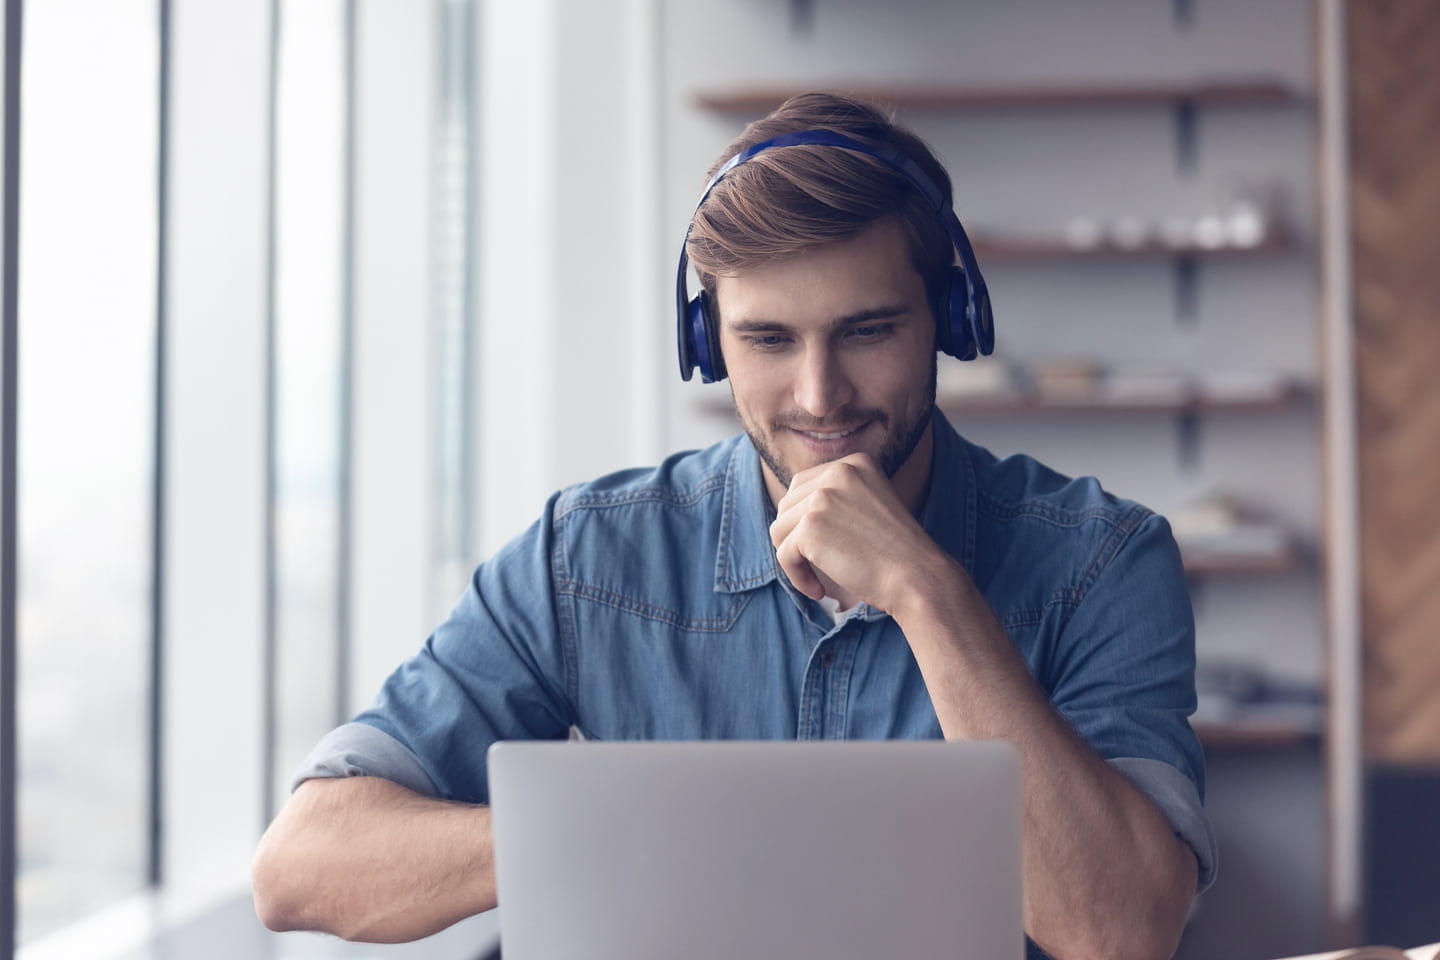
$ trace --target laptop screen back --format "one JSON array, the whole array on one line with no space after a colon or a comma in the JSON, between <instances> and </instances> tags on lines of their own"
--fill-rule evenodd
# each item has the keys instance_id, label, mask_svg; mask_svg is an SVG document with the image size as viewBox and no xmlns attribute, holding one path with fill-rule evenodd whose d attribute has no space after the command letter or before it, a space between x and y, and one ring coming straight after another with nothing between
<instances>
[{"instance_id":1,"label":"laptop screen back","mask_svg":"<svg viewBox=\"0 0 1440 960\"><path fill-rule=\"evenodd\" d=\"M1023 957L1017 753L1008 743L884 742L499 743L490 749L489 763L502 943L505 960L733 960L737 958L822 957L831 960Z\"/></svg>"}]
</instances>

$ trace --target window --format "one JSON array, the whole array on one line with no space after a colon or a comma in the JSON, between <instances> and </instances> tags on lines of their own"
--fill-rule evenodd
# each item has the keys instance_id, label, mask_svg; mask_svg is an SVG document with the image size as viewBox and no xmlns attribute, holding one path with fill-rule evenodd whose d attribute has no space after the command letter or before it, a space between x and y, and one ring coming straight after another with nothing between
<instances>
[{"instance_id":1,"label":"window","mask_svg":"<svg viewBox=\"0 0 1440 960\"><path fill-rule=\"evenodd\" d=\"M149 852L150 698L156 288L157 18L154 0L53 0L27 6L24 27L19 301L18 582L18 941L22 944L146 885Z\"/></svg>"},{"instance_id":2,"label":"window","mask_svg":"<svg viewBox=\"0 0 1440 960\"><path fill-rule=\"evenodd\" d=\"M18 921L22 957L113 955L176 923L220 929L244 895L245 867L265 814L285 799L292 768L318 737L372 694L381 675L417 646L436 613L431 582L449 605L473 562L472 378L474 135L473 0L430 5L362 5L350 0L285 0L273 5L197 5L170 19L164 0L49 0L26 9L22 131L19 424L18 676L5 679L18 712L19 774L4 785L19 805ZM456 928L451 950L473 951L476 927Z\"/></svg>"},{"instance_id":3,"label":"window","mask_svg":"<svg viewBox=\"0 0 1440 960\"><path fill-rule=\"evenodd\" d=\"M272 803L277 809L287 795L294 766L343 713L338 677L345 648L341 615L344 456L343 385L347 357L345 304L346 32L344 0L288 0L279 7L276 145L274 376L275 386L274 486L275 534L275 743L272 752Z\"/></svg>"}]
</instances>

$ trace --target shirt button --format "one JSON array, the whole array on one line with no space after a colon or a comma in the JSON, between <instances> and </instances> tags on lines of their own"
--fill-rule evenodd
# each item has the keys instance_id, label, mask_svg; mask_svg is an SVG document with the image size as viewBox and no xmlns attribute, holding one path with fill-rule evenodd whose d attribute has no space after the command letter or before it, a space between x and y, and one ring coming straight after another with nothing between
<instances>
[{"instance_id":1,"label":"shirt button","mask_svg":"<svg viewBox=\"0 0 1440 960\"><path fill-rule=\"evenodd\" d=\"M835 655L833 648L826 647L820 654L820 662L823 667L828 669L833 663Z\"/></svg>"}]
</instances>

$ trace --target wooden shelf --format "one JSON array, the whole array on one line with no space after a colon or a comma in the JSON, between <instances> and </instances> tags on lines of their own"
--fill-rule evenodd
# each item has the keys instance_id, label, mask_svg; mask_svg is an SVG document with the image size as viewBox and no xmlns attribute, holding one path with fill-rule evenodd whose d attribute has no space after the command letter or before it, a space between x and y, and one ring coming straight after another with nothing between
<instances>
[{"instance_id":1,"label":"wooden shelf","mask_svg":"<svg viewBox=\"0 0 1440 960\"><path fill-rule=\"evenodd\" d=\"M1296 90L1274 80L1229 81L1186 85L1174 84L1136 85L1127 84L1002 87L978 87L927 85L888 85L816 80L803 86L749 86L697 92L692 96L696 106L713 111L767 113L788 98L805 90L833 90L911 110L965 110L1111 106L1120 107L1194 105L1272 105L1298 102L1302 97Z\"/></svg>"},{"instance_id":2,"label":"wooden shelf","mask_svg":"<svg viewBox=\"0 0 1440 960\"><path fill-rule=\"evenodd\" d=\"M1260 555L1232 554L1209 552L1198 553L1185 550L1182 543L1181 548L1182 560L1187 574L1198 576L1263 575L1275 575L1293 572L1299 567L1299 556L1293 546L1288 544L1277 553Z\"/></svg>"},{"instance_id":3,"label":"wooden shelf","mask_svg":"<svg viewBox=\"0 0 1440 960\"><path fill-rule=\"evenodd\" d=\"M946 413L962 417L1000 416L1096 416L1149 414L1174 415L1213 412L1263 412L1282 408L1307 396L1309 389L1293 382L1276 394L1239 397L1211 397L1192 392L1173 397L1158 397L1151 399L1107 397L1100 393L1081 395L1045 394L1032 391L963 395L941 393L937 398L937 406ZM708 415L734 417L734 407L726 394L725 398L708 398L699 402L699 408Z\"/></svg>"},{"instance_id":4,"label":"wooden shelf","mask_svg":"<svg viewBox=\"0 0 1440 960\"><path fill-rule=\"evenodd\" d=\"M936 404L947 413L953 412L958 416L997 415L1001 416L1075 414L1181 414L1217 411L1260 411L1277 409L1295 402L1307 393L1302 386L1291 383L1277 393L1252 396L1220 397L1189 391L1173 396L1159 396L1152 398L1109 397L1100 392L1072 395L1022 391L964 396L941 394Z\"/></svg>"},{"instance_id":5,"label":"wooden shelf","mask_svg":"<svg viewBox=\"0 0 1440 960\"><path fill-rule=\"evenodd\" d=\"M1209 248L1198 246L1176 247L1153 241L1130 247L1104 243L1089 247L1076 246L1060 238L1039 237L1033 238L1007 238L977 234L972 239L977 258L982 262L1008 260L1095 260L1099 259L1232 258L1281 254L1296 249L1293 239L1286 233L1275 233L1256 245L1247 247L1229 246Z\"/></svg>"},{"instance_id":6,"label":"wooden shelf","mask_svg":"<svg viewBox=\"0 0 1440 960\"><path fill-rule=\"evenodd\" d=\"M1207 753L1222 752L1239 752L1290 749L1318 744L1320 737L1319 731L1281 723L1219 723L1208 722L1191 724Z\"/></svg>"}]
</instances>

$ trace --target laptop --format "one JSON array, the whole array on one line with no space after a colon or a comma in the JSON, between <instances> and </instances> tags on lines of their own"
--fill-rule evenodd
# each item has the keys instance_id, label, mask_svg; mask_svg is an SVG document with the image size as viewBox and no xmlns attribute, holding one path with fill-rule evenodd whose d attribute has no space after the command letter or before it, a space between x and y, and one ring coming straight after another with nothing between
<instances>
[{"instance_id":1,"label":"laptop","mask_svg":"<svg viewBox=\"0 0 1440 960\"><path fill-rule=\"evenodd\" d=\"M780 742L590 742L495 743L488 754L502 949L505 960L744 960L751 958L1019 960L1024 956L1020 867L1018 753L1009 743L922 741Z\"/></svg>"}]
</instances>

